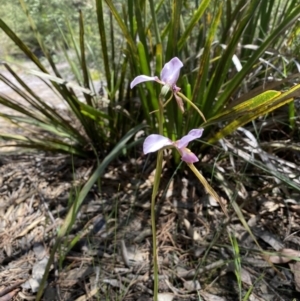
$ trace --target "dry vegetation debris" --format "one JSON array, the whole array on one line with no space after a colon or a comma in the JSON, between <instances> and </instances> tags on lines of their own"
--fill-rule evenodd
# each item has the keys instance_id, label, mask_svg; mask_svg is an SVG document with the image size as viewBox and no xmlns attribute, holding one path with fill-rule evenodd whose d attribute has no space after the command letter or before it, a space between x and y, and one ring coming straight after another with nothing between
<instances>
[{"instance_id":1,"label":"dry vegetation debris","mask_svg":"<svg viewBox=\"0 0 300 301\"><path fill-rule=\"evenodd\" d=\"M269 264L259 250L235 214L227 222L216 201L206 195L198 182L188 173L173 177L168 171L166 163L162 180L162 190L157 205L157 236L159 251L160 285L161 300L199 300L199 295L205 300L238 300L239 288L235 275L237 255L229 239L229 234L235 237L239 246L240 274L243 294L252 287L251 300L289 300L299 297L299 252L300 248L299 205L296 198L287 198L273 179L266 181L256 168L247 173L247 180L240 184L236 199L252 231L266 254ZM72 230L62 243L51 270L43 300L139 300L151 299L152 291L150 200L153 164L145 166L143 160L139 159L121 163L109 169L101 181L101 187L94 187L83 205ZM76 192L88 177L93 163L77 160L72 161L68 157L37 153L32 155L9 156L1 158L0 177L1 184L0 225L1 262L0 277L0 300L30 300L35 294L57 232ZM217 170L223 169L229 177L219 185L223 201L230 207L223 185L234 189L236 182L228 161L224 159ZM204 168L212 163L207 156L202 164ZM270 267L271 261L276 267Z\"/></svg>"}]
</instances>

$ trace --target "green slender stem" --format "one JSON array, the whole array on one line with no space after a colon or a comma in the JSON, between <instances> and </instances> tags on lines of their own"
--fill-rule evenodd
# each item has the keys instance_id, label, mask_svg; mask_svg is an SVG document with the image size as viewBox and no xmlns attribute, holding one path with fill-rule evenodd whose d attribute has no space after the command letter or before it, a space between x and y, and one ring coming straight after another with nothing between
<instances>
[{"instance_id":1,"label":"green slender stem","mask_svg":"<svg viewBox=\"0 0 300 301\"><path fill-rule=\"evenodd\" d=\"M159 133L161 135L163 135L163 114L164 106L163 102L164 98L161 94L159 97L159 115L158 113L159 121L158 119Z\"/></svg>"},{"instance_id":2,"label":"green slender stem","mask_svg":"<svg viewBox=\"0 0 300 301\"><path fill-rule=\"evenodd\" d=\"M153 256L153 263L154 285L154 301L158 301L158 258L157 254L156 233L156 222L155 205L156 197L158 193L162 169L163 155L163 150L158 150L157 160L155 173L151 201L151 218L152 236L153 252L152 250ZM159 99L159 109L158 118L159 134L162 135L163 133L163 98L160 94Z\"/></svg>"},{"instance_id":3,"label":"green slender stem","mask_svg":"<svg viewBox=\"0 0 300 301\"><path fill-rule=\"evenodd\" d=\"M204 121L205 123L206 121L206 120L203 114L197 106L189 99L183 94L181 92L177 92L177 95L181 97L181 98L187 102L197 111Z\"/></svg>"},{"instance_id":4,"label":"green slender stem","mask_svg":"<svg viewBox=\"0 0 300 301\"><path fill-rule=\"evenodd\" d=\"M158 153L157 157L157 161L155 175L153 188L151 202L151 219L153 247L153 263L154 285L154 301L158 301L158 259L157 254L156 233L156 222L155 205L156 197L158 193L158 190L160 181L160 177L162 169L163 150L159 150Z\"/></svg>"}]
</instances>

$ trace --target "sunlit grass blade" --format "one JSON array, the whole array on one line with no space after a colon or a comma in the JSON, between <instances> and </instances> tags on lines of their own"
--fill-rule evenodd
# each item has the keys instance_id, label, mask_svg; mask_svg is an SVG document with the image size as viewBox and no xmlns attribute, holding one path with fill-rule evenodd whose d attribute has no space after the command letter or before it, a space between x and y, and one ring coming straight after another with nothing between
<instances>
[{"instance_id":1,"label":"sunlit grass blade","mask_svg":"<svg viewBox=\"0 0 300 301\"><path fill-rule=\"evenodd\" d=\"M142 43L138 42L137 45L138 50L141 74L143 74L151 76L151 72L149 68L149 62L147 62L146 58L145 49ZM153 111L158 109L158 103L156 94L152 82L146 82L145 84L147 87L148 92L149 90L150 95L149 99L151 100L151 104L150 111Z\"/></svg>"},{"instance_id":2,"label":"sunlit grass blade","mask_svg":"<svg viewBox=\"0 0 300 301\"><path fill-rule=\"evenodd\" d=\"M138 34L139 42L137 42L142 44L144 49L148 49L149 46L147 42L147 33L144 25L143 14L141 13L144 13L146 9L146 1L142 1L138 2L135 3L135 14L136 24L138 24L138 26L136 26L136 33ZM144 51L144 56L145 54L144 60L149 64L151 53L153 51L149 50L151 51ZM151 9L152 9L153 1L149 1ZM156 19L152 19L155 25ZM156 29L155 27L155 31L156 33Z\"/></svg>"},{"instance_id":3,"label":"sunlit grass blade","mask_svg":"<svg viewBox=\"0 0 300 301\"><path fill-rule=\"evenodd\" d=\"M262 93L241 103L237 105L232 108L224 110L223 112L209 119L203 124L201 125L206 127L213 124L220 122L235 120L242 116L249 114L253 111L257 110L258 107L268 104L268 102L281 94L280 92L271 90Z\"/></svg>"},{"instance_id":4,"label":"sunlit grass blade","mask_svg":"<svg viewBox=\"0 0 300 301\"><path fill-rule=\"evenodd\" d=\"M215 139L219 140L221 136L222 137L232 132L239 127L255 119L260 116L267 114L282 106L291 102L294 100L295 93L300 89L300 85L297 85L286 92L281 94L280 95L270 99L263 104L261 104L256 108L247 114L235 120L230 123L215 136L210 142L216 141Z\"/></svg>"},{"instance_id":5,"label":"sunlit grass blade","mask_svg":"<svg viewBox=\"0 0 300 301\"><path fill-rule=\"evenodd\" d=\"M247 114L243 114L235 119L227 125L210 139L208 142L212 144L226 136L232 133L239 127L255 119L260 116L262 116L273 111L278 108L292 101L293 101L293 96L296 90L300 89L300 85L298 85L286 92L281 94L281 95L268 98L265 98L266 94L257 96L253 99L259 100L260 96L265 101L261 103L258 101L257 106L253 108ZM238 112L235 112L234 116L238 116Z\"/></svg>"}]
</instances>

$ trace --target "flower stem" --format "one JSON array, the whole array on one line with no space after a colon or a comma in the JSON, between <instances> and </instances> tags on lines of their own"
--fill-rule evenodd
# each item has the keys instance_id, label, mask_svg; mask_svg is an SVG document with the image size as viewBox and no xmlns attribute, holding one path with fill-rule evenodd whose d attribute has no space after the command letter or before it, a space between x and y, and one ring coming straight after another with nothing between
<instances>
[{"instance_id":1,"label":"flower stem","mask_svg":"<svg viewBox=\"0 0 300 301\"><path fill-rule=\"evenodd\" d=\"M153 187L151 202L151 216L152 236L152 240L153 248L152 252L153 260L153 265L154 285L154 301L158 301L158 256L157 252L156 235L156 218L155 205L156 197L158 193L159 185L160 181L160 177L162 170L163 150L159 150L158 153L157 157L157 161L155 175Z\"/></svg>"},{"instance_id":2,"label":"flower stem","mask_svg":"<svg viewBox=\"0 0 300 301\"><path fill-rule=\"evenodd\" d=\"M154 289L153 291L154 295L154 301L158 301L158 259L156 239L156 219L155 204L158 193L162 170L163 156L163 150L159 150L158 153L153 187L151 199L151 224L152 230L153 260ZM162 97L160 94L159 99L159 107L158 120L159 134L163 136L163 104Z\"/></svg>"},{"instance_id":3,"label":"flower stem","mask_svg":"<svg viewBox=\"0 0 300 301\"><path fill-rule=\"evenodd\" d=\"M189 99L183 94L181 92L177 92L178 97L179 96L191 105L198 113L202 118L204 121L205 123L206 121L206 120L203 114L197 106Z\"/></svg>"}]
</instances>

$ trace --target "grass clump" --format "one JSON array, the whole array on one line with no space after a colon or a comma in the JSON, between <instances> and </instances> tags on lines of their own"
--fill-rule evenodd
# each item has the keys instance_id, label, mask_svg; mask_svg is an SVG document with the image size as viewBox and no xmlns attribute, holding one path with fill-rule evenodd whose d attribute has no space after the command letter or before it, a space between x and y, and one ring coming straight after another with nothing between
<instances>
[{"instance_id":1,"label":"grass clump","mask_svg":"<svg viewBox=\"0 0 300 301\"><path fill-rule=\"evenodd\" d=\"M295 74L300 66L292 54L297 48L298 20L300 9L298 1L223 1L206 0L202 1L103 1L99 0L73 3L22 1L15 7L26 14L16 14L15 26L11 18L11 3L5 1L5 14L0 23L5 43L9 42L31 63L24 73L12 60L2 60L1 82L9 91L0 93L0 103L5 109L0 114L12 127L0 130L0 136L6 147L62 154L75 162L74 170L68 164L65 172L76 175L78 161L90 168L79 185L73 178L70 185L76 192L63 201L63 222L56 209L52 216L55 230L48 242L50 247L49 257L38 286L36 301L46 295L46 282L58 282L62 291L54 292L62 299L78 297L99 299L103 297L115 300L144 300L149 297L159 300L163 298L197 300L219 296L231 300L251 300L256 294L265 300L284 297L296 299L299 286L296 274L298 258L296 236L298 229L297 199L300 189L298 165L299 161L299 113L296 98L300 87ZM29 81L36 76L63 107L53 104ZM75 282L67 268L78 263L74 258L81 258L79 264L87 269ZM282 281L286 273L292 274L294 280L289 285ZM72 290L62 277L63 273L72 278ZM141 156L158 150L156 166L152 156ZM34 195L42 199L43 192L37 184ZM182 62L177 70L173 64L174 60ZM274 226L274 221L283 225L282 230ZM28 27L19 27L26 18ZM28 209L33 204L25 199ZM50 270L55 262L55 274ZM66 296L69 289L74 296ZM87 276L86 289L82 289ZM18 241L19 233L12 241Z\"/></svg>"}]
</instances>

